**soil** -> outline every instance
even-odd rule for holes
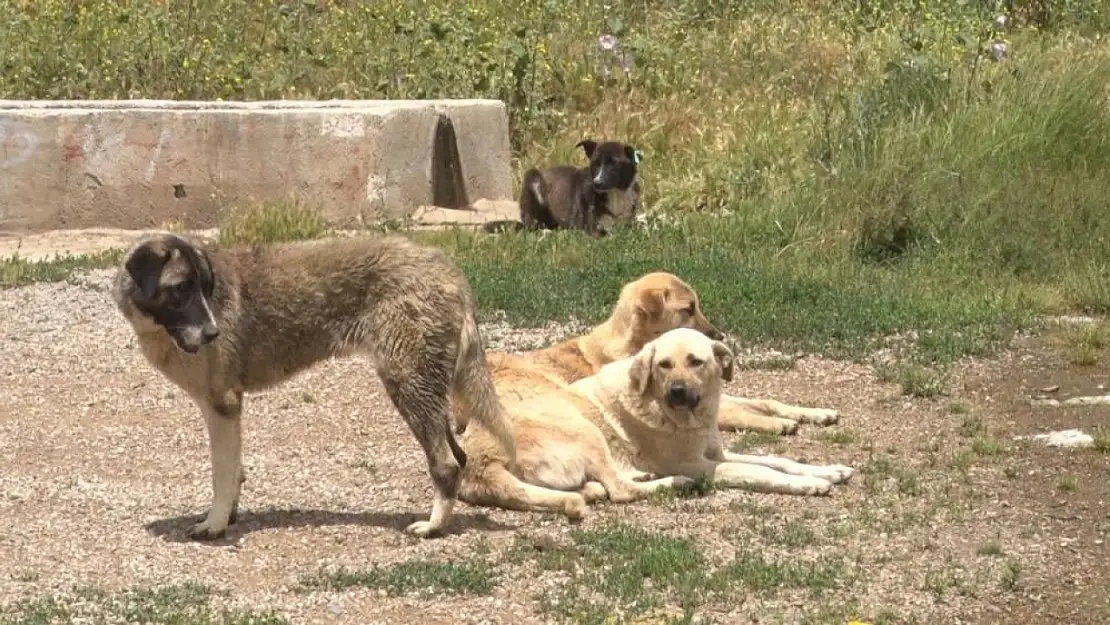
[[[888,623],[1035,623],[1048,618],[1075,625],[1110,623],[1110,507],[1110,455],[1091,449],[1052,449],[1013,437],[1078,426],[1089,432],[1108,425],[1110,406],[1034,407],[1028,399],[1037,389],[1060,384],[1059,396],[1093,393],[1110,378],[1100,367],[1073,367],[1045,337],[1024,337],[997,359],[959,363],[946,396],[930,399],[901,397],[895,384],[879,382],[869,366],[806,356],[788,371],[748,370],[727,386],[729,392],[839,410],[841,422],[828,427],[804,426],[797,436],[758,440],[754,451],[860,467],[859,475],[828,497],[808,498],[725,491],[673,502],[597,506],[579,527],[560,518],[459,505],[452,533],[435,541],[408,538],[401,529],[430,510],[431,490],[422,454],[368,367],[358,360],[329,360],[277,389],[249,397],[244,417],[247,472],[239,521],[221,543],[191,543],[183,534],[209,504],[209,463],[203,422],[190,401],[146,364],[107,295],[109,271],[95,271],[78,280],[0,291],[0,394],[0,516],[9,530],[0,534],[0,605],[90,583],[109,588],[200,581],[228,590],[230,603],[277,610],[295,623],[548,623],[535,595],[557,581],[502,560],[520,535],[566,540],[570,530],[597,528],[617,519],[659,532],[694,536],[707,554],[728,556],[739,544],[757,548],[769,558],[806,562],[830,553],[846,558],[857,575],[853,583],[817,600],[803,589],[738,593],[710,610],[717,623],[844,623],[855,617]],[[378,590],[296,592],[297,580],[326,566],[365,567],[422,558],[465,558],[487,547],[499,567],[499,582],[489,596],[390,597]],[[488,343],[510,348],[548,343],[567,331],[555,326],[532,332],[490,324],[484,328]],[[797,545],[781,538],[797,522],[812,530],[813,540]],[[976,452],[976,441],[993,441],[997,450]],[[822,621],[843,604],[842,618]]]

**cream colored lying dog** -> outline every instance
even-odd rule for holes
[[[681,487],[707,477],[719,487],[795,495],[826,495],[834,484],[849,480],[855,469],[840,465],[806,465],[782,457],[735,454],[724,450],[716,419],[722,395],[722,381],[732,378],[733,354],[725,344],[691,328],[670,329],[631,357],[605,364],[596,374],[583,378],[564,389],[550,391],[507,407],[517,446],[517,462],[511,471],[481,462],[485,436],[481,430],[467,431],[462,440],[463,448],[476,463],[467,467],[458,497],[473,505],[489,505],[516,510],[561,512],[573,520],[584,516],[588,502],[607,497],[616,502],[630,502],[663,487]]]

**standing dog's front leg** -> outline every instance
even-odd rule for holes
[[[205,520],[193,526],[189,533],[191,538],[202,540],[219,538],[223,536],[237,506],[243,479],[241,460],[241,423],[242,393],[228,392],[226,397],[218,399],[199,399],[197,402],[204,416],[209,437],[213,496],[212,503]]]

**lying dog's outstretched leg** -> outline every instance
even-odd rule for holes
[[[718,412],[718,429],[726,431],[745,431],[762,432],[774,434],[795,434],[800,424],[795,420],[763,414],[753,410],[747,409],[744,405],[727,401],[727,396],[722,396]]]
[[[534,485],[521,480],[507,470],[500,464],[491,464],[483,468],[466,472],[459,491],[459,499],[471,505],[492,506],[513,510],[528,512],[550,512],[561,513],[573,522],[583,519],[587,510],[587,496],[594,493],[567,492]]]
[[[656,491],[665,488],[686,488],[694,484],[694,480],[681,475],[670,476],[641,481],[635,481],[637,476],[643,476],[642,472],[633,472],[622,477],[614,470],[610,468],[598,472],[598,482],[604,487],[609,499],[615,503],[628,503],[645,497]]]
[[[683,468],[682,474],[692,479],[701,477],[710,478],[718,487],[735,488],[757,492],[808,496],[829,494],[833,484],[827,480],[810,476],[798,476],[786,474],[767,467],[737,462],[717,462],[707,461]]]
[[[797,406],[770,399],[756,399],[727,395],[722,397],[722,404],[729,403],[733,404],[752,413],[759,414],[770,417],[776,417],[806,424],[827,425],[836,423],[839,417],[836,410],[821,408],[816,408]]]
[[[767,467],[786,474],[801,476],[809,476],[823,479],[835,484],[846,482],[853,476],[855,470],[848,466],[836,464],[832,465],[813,465],[800,463],[789,459],[777,456],[765,456],[742,454],[724,451],[723,459],[729,462],[736,462]]]
[[[196,399],[197,403],[203,413],[208,431],[211,461],[213,500],[205,520],[193,526],[188,534],[195,539],[216,539],[223,536],[237,505],[244,476],[241,464],[241,421],[242,393],[229,392],[226,397]]]

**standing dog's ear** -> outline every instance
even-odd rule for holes
[[[722,379],[725,381],[731,381],[733,377],[734,365],[735,358],[733,353],[727,345],[721,341],[714,341],[712,347],[714,355],[722,372]]]
[[[146,244],[134,250],[125,263],[125,268],[145,299],[152,299],[156,292],[161,276],[162,269],[167,259],[167,255],[156,252],[152,245]]]
[[[209,257],[205,251],[195,246],[190,245],[183,248],[191,263],[196,270],[197,278],[199,284],[205,297],[212,297],[215,285],[214,272]]]
[[[592,140],[587,139],[578,142],[575,147],[578,148],[583,148],[587,159],[592,158],[592,155],[597,146],[597,142]]]
[[[642,395],[646,393],[651,380],[655,347],[654,343],[648,343],[635,357],[629,371],[629,377],[630,381],[639,394]]]
[[[650,289],[645,290],[640,293],[636,302],[636,312],[641,315],[652,318],[658,317],[664,310],[668,299],[669,293],[666,289]]]

